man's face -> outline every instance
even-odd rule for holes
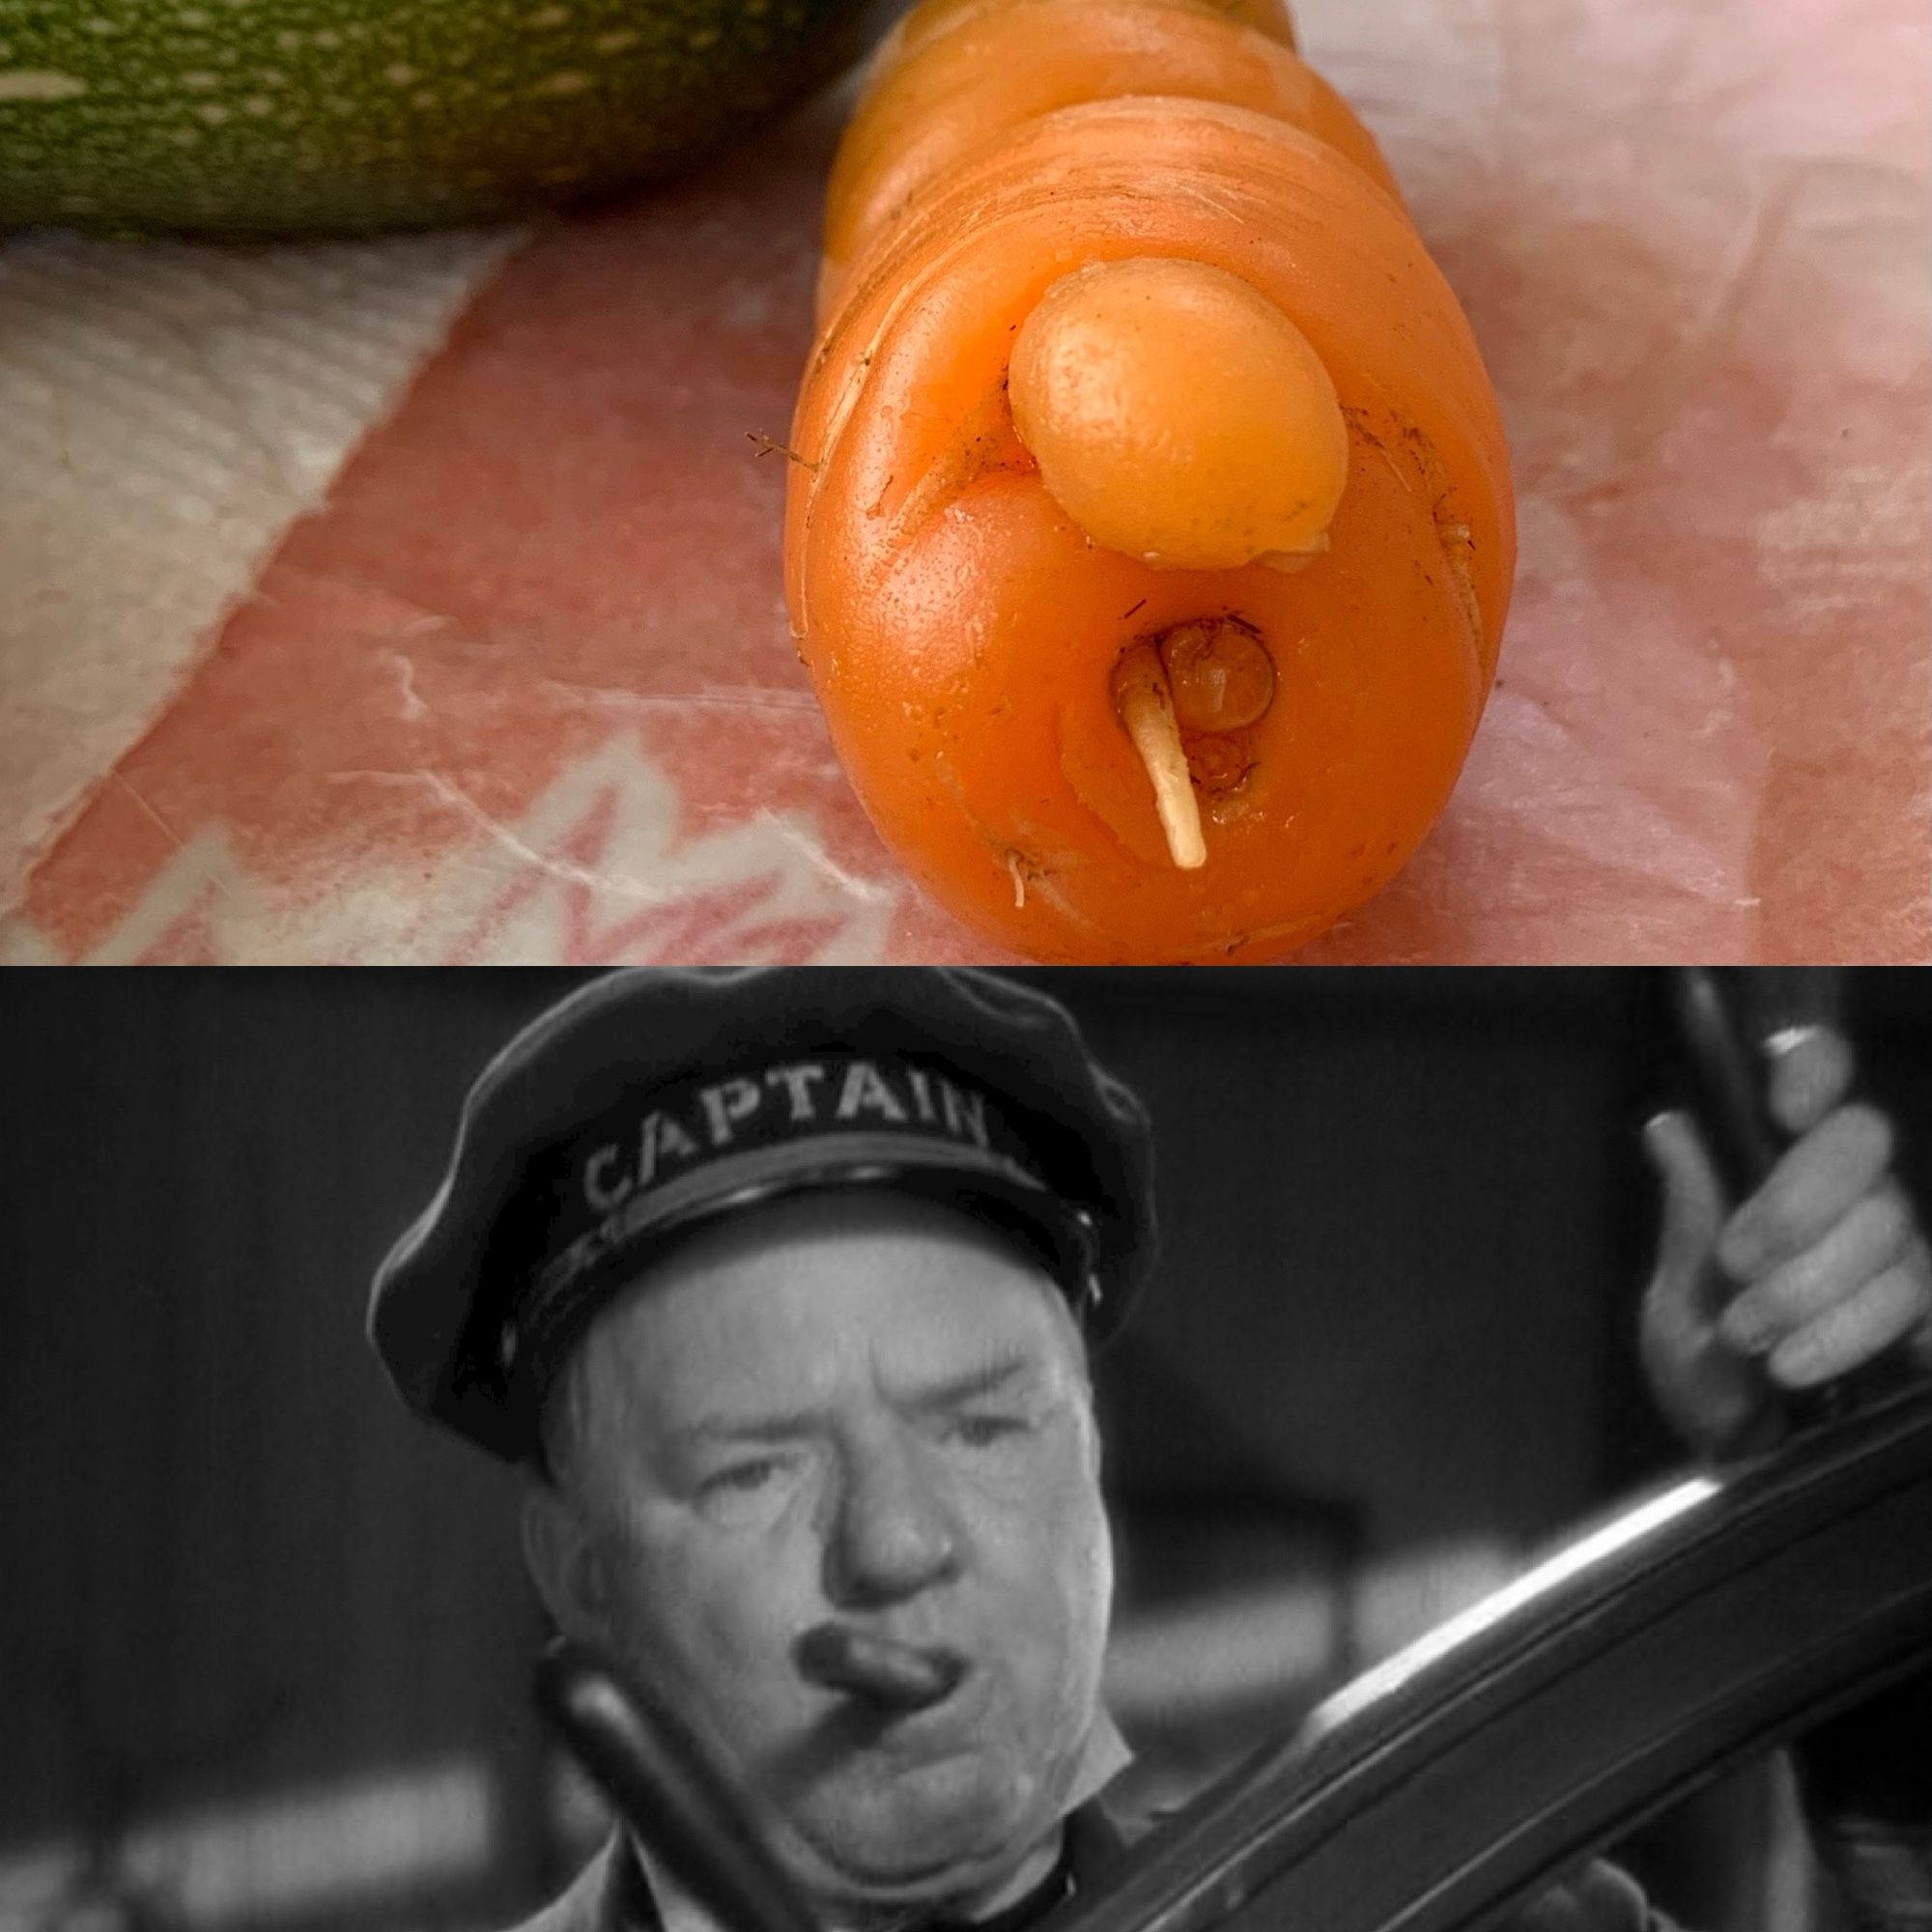
[[[821,1899],[876,1904],[969,1895],[1006,1877],[1055,1824],[1094,1717],[1112,1578],[1093,1425],[1077,1340],[1054,1288],[1037,1268],[946,1209],[867,1189],[780,1202],[697,1237],[601,1319],[578,1360],[586,1431],[578,1472],[609,1592],[606,1634],[665,1694],[711,1732],[777,1819],[776,1848]],[[951,1692],[921,1709],[895,1702],[867,1673],[896,1665],[962,1673]],[[827,1681],[827,1639],[857,1662]],[[866,1663],[870,1639],[883,1638],[884,1664]]]

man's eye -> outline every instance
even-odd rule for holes
[[[753,1493],[767,1486],[778,1476],[781,1466],[781,1459],[774,1457],[763,1457],[741,1462],[712,1472],[703,1479],[700,1488],[703,1494]]]
[[[968,1447],[987,1447],[1025,1433],[1029,1425],[1026,1417],[1007,1414],[974,1414],[955,1417],[951,1429],[954,1438]]]

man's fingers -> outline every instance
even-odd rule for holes
[[[1732,1300],[1719,1321],[1725,1339],[1735,1348],[1750,1353],[1768,1352],[1795,1331],[1817,1321],[1912,1250],[1916,1236],[1914,1216],[1897,1185],[1889,1183],[1859,1201],[1809,1248],[1786,1262]]]
[[[1809,1387],[1856,1370],[1926,1321],[1928,1295],[1924,1257],[1922,1251],[1886,1270],[1777,1346],[1768,1359],[1767,1367],[1774,1379],[1789,1388]]]
[[[1627,1876],[1598,1860],[1576,1876],[1545,1892],[1510,1920],[1508,1932],[1643,1932],[1652,1922],[1642,1891]]]
[[[1852,1103],[1830,1115],[1785,1153],[1762,1187],[1733,1214],[1719,1242],[1718,1258],[1725,1272],[1740,1281],[1754,1281],[1814,1245],[1863,1196],[1873,1191],[1889,1167],[1893,1150],[1893,1132],[1886,1117],[1865,1103]]]
[[[1520,1910],[1507,1923],[1506,1932],[1592,1932],[1582,1912],[1568,1888],[1546,1893]]]
[[[1700,1295],[1708,1275],[1708,1264],[1725,1218],[1727,1204],[1712,1160],[1689,1117],[1676,1111],[1656,1116],[1644,1129],[1644,1145],[1663,1188],[1663,1206],[1654,1294],[1660,1291],[1683,1302],[1685,1314],[1714,1318],[1718,1310],[1702,1306]]]
[[[1725,1344],[1718,1322],[1725,1286],[1711,1262],[1726,1208],[1722,1190],[1701,1140],[1686,1116],[1668,1113],[1651,1121],[1644,1133],[1645,1146],[1663,1184],[1664,1204],[1658,1263],[1640,1315],[1640,1346],[1653,1394],[1673,1425],[1688,1440],[1714,1454],[1752,1444],[1773,1409],[1754,1364]]]
[[[1847,1097],[1855,1065],[1849,1044],[1836,1032],[1821,1026],[1804,1026],[1773,1036],[1766,1048],[1770,1059],[1769,1103],[1775,1119],[1794,1137],[1806,1132]]]
[[[1652,1922],[1643,1893],[1632,1879],[1613,1867],[1600,1861],[1592,1862],[1577,1882],[1577,1892],[1585,1909],[1591,1932],[1642,1932]]]
[[[1658,1264],[1643,1304],[1639,1334],[1647,1377],[1661,1407],[1682,1435],[1710,1454],[1745,1454],[1774,1444],[1786,1412],[1774,1391],[1807,1389],[1851,1375],[1909,1337],[1918,1355],[1932,1368],[1932,1258],[1905,1195],[1890,1175],[1894,1134],[1884,1114],[1847,1097],[1855,1070],[1849,1046],[1830,1028],[1805,1027],[1767,1042],[1771,1108],[1785,1130],[1797,1136],[1762,1185],[1727,1218],[1724,1195],[1694,1126],[1682,1115],[1660,1116],[1646,1128],[1645,1145],[1665,1190]]]

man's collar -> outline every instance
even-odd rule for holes
[[[696,1900],[633,1833],[625,1833],[632,1858],[620,1862],[632,1865],[640,1874],[655,1912],[658,1932],[725,1932],[709,1909]],[[1102,1710],[1096,1715],[1062,1807],[1062,1820],[1094,1799],[1131,1762],[1131,1751],[1110,1715]],[[648,1919],[634,1932],[650,1932]]]

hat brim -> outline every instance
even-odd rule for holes
[[[701,1171],[665,1182],[618,1206],[598,1230],[608,1245],[568,1272],[539,1283],[534,1296],[506,1338],[505,1377],[533,1413],[540,1408],[570,1352],[605,1307],[641,1281],[671,1249],[710,1223],[740,1217],[763,1204],[806,1192],[878,1187],[937,1202],[1024,1246],[1058,1287],[1094,1342],[1099,1309],[1090,1216],[1054,1195],[1037,1176],[999,1151],[879,1130],[857,1130],[750,1150],[711,1160]]]

